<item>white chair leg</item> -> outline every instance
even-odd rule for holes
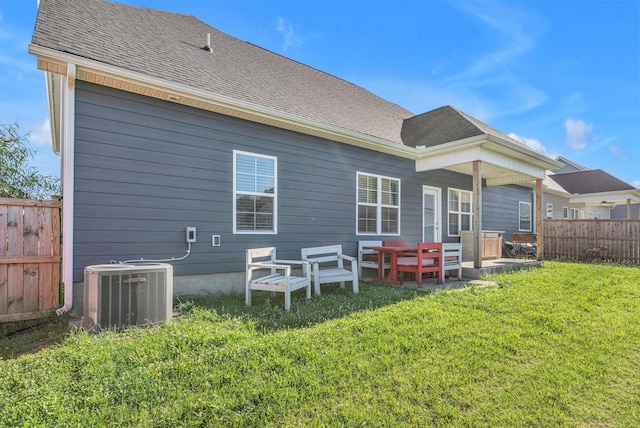
[[[288,288],[285,292],[285,311],[290,311],[291,303],[291,292]]]
[[[319,267],[317,263],[314,263],[313,268],[313,277],[314,291],[316,295],[320,295],[321,294],[320,290]]]
[[[251,290],[248,282],[247,281],[245,288],[245,302],[246,306],[251,306]]]

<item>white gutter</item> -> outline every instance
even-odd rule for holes
[[[74,160],[75,96],[76,66],[70,62],[67,66],[67,73],[63,90],[62,105],[62,130],[61,152],[62,158],[62,191],[63,195],[62,224],[63,235],[62,244],[62,279],[64,286],[64,305],[55,312],[60,316],[71,309],[73,302],[73,250],[74,224],[73,220],[74,212]]]

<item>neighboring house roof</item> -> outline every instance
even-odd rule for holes
[[[545,181],[545,185],[550,189],[555,191],[559,188],[563,189],[568,195],[569,202],[578,206],[604,206],[608,207],[633,203],[640,203],[640,190],[625,182],[599,169],[595,170],[584,170],[566,173],[556,174],[550,173]],[[566,164],[564,157],[561,161]]]
[[[615,177],[599,169],[595,170],[590,170],[560,174],[549,175],[549,177],[558,184],[570,194],[580,194],[597,193],[630,190],[636,190],[634,187]]]
[[[432,147],[450,142],[481,135],[490,135],[523,147],[523,144],[477,119],[451,106],[444,106],[431,111],[405,119],[402,131],[402,138],[405,144],[415,147],[423,146]]]
[[[192,16],[97,0],[41,0],[32,44],[93,60],[119,68],[180,84],[298,116],[401,144],[400,132],[403,120],[414,114],[354,84],[225,34]],[[207,34],[211,35],[211,52],[203,49],[207,42]]]
[[[589,168],[583,166],[573,161],[562,156],[558,156],[555,160],[565,165],[558,169],[554,170],[554,173],[560,174],[565,173],[583,171],[589,170]]]

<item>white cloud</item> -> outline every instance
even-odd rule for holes
[[[455,2],[455,6],[472,16],[494,32],[500,42],[494,49],[484,52],[479,52],[465,69],[450,75],[441,82],[436,82],[437,86],[459,94],[465,92],[475,94],[485,106],[488,115],[483,120],[498,116],[504,116],[526,112],[546,102],[547,96],[545,92],[519,76],[518,70],[522,57],[534,49],[537,33],[545,31],[547,24],[543,19],[532,13],[521,8],[515,8],[510,5],[494,2]],[[473,111],[467,111],[473,115]]]
[[[630,183],[631,185],[637,188],[640,188],[640,180],[635,180]]]
[[[609,145],[609,149],[619,160],[624,161],[628,160],[628,158],[626,155],[619,146],[615,145],[611,145],[610,147]]]
[[[29,136],[29,140],[33,145],[38,146],[51,146],[51,137],[50,122],[48,118],[35,128],[30,131]]]
[[[575,150],[582,150],[586,148],[588,142],[590,141],[593,128],[593,124],[588,124],[581,120],[569,118],[565,120],[564,125],[567,134],[566,145]]]
[[[550,157],[552,156],[546,148],[539,140],[525,137],[513,133],[509,133],[508,136],[518,141],[537,152]]]
[[[295,31],[293,25],[284,18],[280,17],[277,20],[277,31],[283,36],[283,40],[282,51],[285,52],[290,48],[300,46],[303,44],[303,40],[298,36],[297,36]]]

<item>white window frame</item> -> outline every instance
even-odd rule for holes
[[[376,236],[380,235],[393,236],[400,236],[401,230],[401,180],[398,178],[357,171],[356,176],[356,235],[361,235]],[[376,192],[376,202],[361,202],[359,197],[360,191],[360,178],[364,176],[371,178],[375,178],[377,183]],[[375,232],[367,231],[360,231],[359,225],[360,221],[359,215],[360,207],[375,207],[376,211],[376,228]],[[397,183],[397,205],[391,204],[384,204],[382,200],[383,186],[383,180],[388,180]],[[397,210],[397,232],[393,232],[383,231],[382,213],[384,208]]]
[[[278,217],[277,213],[278,201],[278,193],[277,189],[278,185],[278,174],[277,157],[244,151],[234,150],[233,155],[233,234],[277,234]],[[273,193],[241,191],[237,189],[237,159],[238,155],[248,156],[256,158],[268,159],[273,161]],[[270,230],[254,229],[249,230],[237,228],[237,195],[268,197],[273,197],[273,228]]]
[[[549,219],[553,219],[553,204],[551,203],[547,203],[546,206],[546,218]]]
[[[533,221],[532,216],[532,204],[528,202],[519,201],[519,205],[518,228],[519,231],[528,232],[532,232],[532,225]],[[525,217],[528,217],[529,227],[527,228],[522,228],[523,216],[523,207],[527,207],[529,213],[525,213]]]
[[[447,235],[451,237],[460,236],[460,231],[465,229],[460,229],[460,225],[462,224],[462,217],[468,215],[469,217],[469,230],[473,230],[473,192],[466,190],[454,188],[447,188]],[[451,233],[450,224],[450,215],[457,215],[458,230],[455,234]],[[469,197],[469,212],[463,212],[461,208],[462,200],[461,195],[466,193]],[[453,210],[451,209],[450,192],[458,192],[458,200],[457,209]]]
[[[565,206],[563,206],[563,218],[565,219],[569,219],[569,207]]]
[[[573,219],[579,219],[579,210],[575,208],[571,208],[570,210],[571,212],[570,218]]]

